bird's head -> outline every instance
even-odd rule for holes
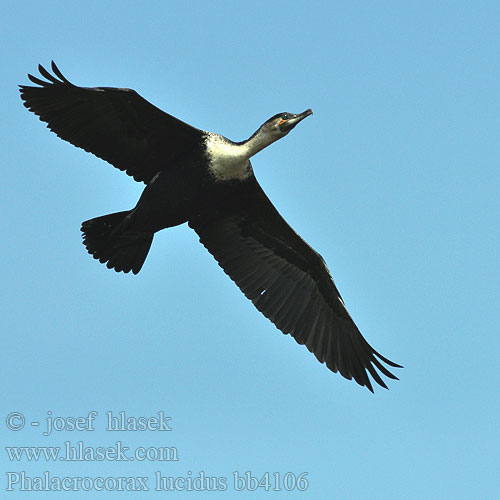
[[[266,147],[285,136],[301,121],[308,116],[312,114],[312,110],[309,109],[299,114],[285,112],[277,114],[267,120],[248,140],[241,143],[246,145],[248,157],[252,156]]]
[[[286,112],[280,113],[275,115],[266,121],[261,127],[267,130],[272,135],[278,139],[286,135],[301,121],[308,116],[312,114],[312,110],[308,109],[302,113],[297,114]]]

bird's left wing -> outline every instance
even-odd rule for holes
[[[253,304],[284,333],[293,336],[298,343],[302,344],[332,371],[339,372],[348,379],[354,378],[357,383],[373,391],[368,373],[381,387],[387,387],[378,371],[390,378],[397,379],[382,363],[395,367],[400,367],[376,352],[363,337],[348,313],[337,289],[321,256],[299,237],[286,222],[271,203],[253,176],[239,187],[235,185],[229,188],[231,192],[217,194],[219,206],[190,220],[189,224],[198,234],[201,242],[215,258],[223,269]]]
[[[202,132],[155,107],[133,90],[124,88],[98,87],[92,88],[80,87],[73,84],[64,77],[56,65],[52,62],[53,75],[43,67],[39,66],[40,73],[46,81],[28,74],[29,79],[38,86],[20,85],[20,91],[25,107],[37,115],[61,138],[107,161],[120,170],[124,171],[138,181],[149,182],[155,174],[174,165],[179,158],[188,153],[201,141]]]

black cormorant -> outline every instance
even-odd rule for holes
[[[19,86],[24,105],[61,138],[105,160],[147,186],[133,209],[91,219],[82,224],[83,242],[92,256],[116,271],[139,273],[148,253],[155,232],[187,222],[222,268],[253,304],[283,332],[302,344],[331,370],[373,391],[368,373],[381,386],[387,388],[378,371],[389,378],[398,379],[384,366],[401,367],[374,350],[363,337],[348,313],[323,259],[287,224],[269,200],[255,178],[250,160],[253,155],[290,132],[297,124],[313,113],[309,109],[300,114],[280,113],[270,118],[245,142],[233,142],[218,134],[199,130],[158,109],[131,89],[103,87],[89,88],[76,86],[67,80],[52,61],[53,75],[40,65],[39,70],[46,81],[28,74],[35,86]]]

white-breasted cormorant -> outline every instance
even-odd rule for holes
[[[398,379],[384,366],[401,367],[374,350],[363,337],[348,313],[323,259],[287,224],[269,200],[256,180],[249,158],[291,131],[298,123],[311,114],[311,109],[299,114],[281,113],[270,118],[245,142],[233,142],[220,135],[197,129],[158,109],[131,89],[102,87],[88,88],[76,86],[69,82],[52,61],[53,75],[40,65],[39,70],[46,81],[28,74],[35,86],[19,86],[24,106],[37,115],[61,138],[105,160],[147,186],[133,209],[88,220],[82,224],[83,241],[90,255],[117,271],[138,273],[148,253],[155,232],[187,222],[222,268],[259,310],[283,332],[302,344],[331,370],[373,391],[368,373],[381,386],[387,388],[378,371],[389,378]]]

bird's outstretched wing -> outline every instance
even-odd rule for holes
[[[347,379],[352,379],[374,392],[368,373],[381,387],[388,388],[378,372],[392,379],[397,379],[382,363],[395,367],[400,367],[374,350],[363,337],[348,313],[339,293],[321,256],[302,240],[286,222],[271,203],[253,176],[250,181],[241,184],[241,189],[233,185],[230,192],[217,195],[219,206],[190,220],[189,224],[198,234],[201,242],[215,258],[223,269],[253,304],[285,334],[290,334],[299,344],[303,344],[323,363],[332,371],[339,372]]]
[[[138,181],[149,182],[156,173],[174,164],[176,160],[201,141],[201,131],[160,110],[131,89],[102,87],[88,88],[76,86],[65,78],[53,61],[52,64],[53,75],[40,65],[39,72],[47,81],[28,74],[29,79],[38,86],[20,85],[20,92],[25,106],[48,124],[48,128],[54,132],[61,138],[107,161],[119,169],[124,171]]]

